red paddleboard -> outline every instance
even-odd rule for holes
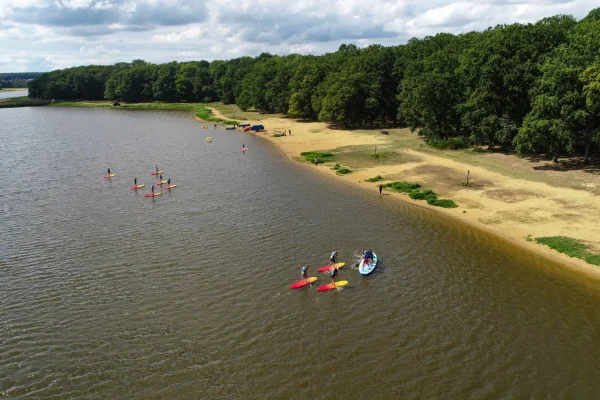
[[[295,289],[304,287],[309,285],[313,282],[314,282],[319,278],[315,277],[309,277],[308,279],[299,281],[294,283],[295,284],[290,285],[290,289]]]
[[[144,195],[144,197],[154,197],[159,196],[163,193],[159,192],[157,193],[149,193]]]
[[[318,272],[326,272],[330,271],[330,270],[332,266],[328,265],[329,266],[325,266],[318,269]],[[340,263],[336,263],[335,266],[338,266],[336,267],[341,268],[345,266],[345,263],[341,262]]]
[[[160,181],[156,183],[155,182],[155,186],[160,186],[168,182],[166,181],[168,180],[162,180],[164,181]]]
[[[339,287],[343,287],[347,285],[348,283],[348,281],[344,281],[346,280],[342,281],[338,281],[334,284],[336,285],[330,283],[325,285],[320,286],[317,290],[320,291],[327,291],[335,289]]]
[[[151,172],[151,175],[159,175],[165,171],[159,170],[158,172],[156,171]]]
[[[140,188],[142,188],[146,185],[142,184],[139,184],[141,185],[136,185],[129,188],[129,190],[136,190]]]
[[[173,188],[177,187],[177,185],[173,184],[169,186],[165,186],[164,185],[163,190],[169,190]]]
[[[112,173],[109,175],[104,175],[103,178],[105,179],[109,179],[117,175],[118,174]]]

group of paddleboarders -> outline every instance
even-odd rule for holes
[[[337,275],[338,277],[338,273],[339,267],[336,265],[337,261],[337,251],[333,251],[330,256],[330,266],[329,271],[333,285],[335,285],[336,279]],[[301,268],[301,280],[305,280],[304,281],[308,280],[308,273],[309,265],[306,265]]]
[[[156,165],[155,168],[155,173],[150,174],[153,175],[158,175],[160,184],[164,183],[163,182],[163,178],[162,171],[160,171],[158,165]],[[167,181],[166,180],[167,186],[164,188],[169,189],[171,188],[171,178],[169,177]],[[134,179],[134,185],[132,189],[136,189],[138,186],[138,181],[136,176]],[[111,176],[111,169],[107,167],[107,176],[104,178],[110,178]],[[151,191],[153,195],[155,191],[155,186],[158,184],[154,184],[151,187]],[[172,186],[175,187],[175,185]]]

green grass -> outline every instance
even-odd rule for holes
[[[337,170],[336,173],[339,175],[344,175],[348,174],[352,172],[353,171],[349,169],[344,167]]]
[[[276,137],[282,137],[283,135],[279,133],[275,133],[271,136]]]
[[[466,149],[469,145],[461,138],[452,138],[446,140],[429,142],[428,144],[432,147],[439,150],[457,150]]]
[[[341,168],[340,164],[336,163],[332,168],[332,170],[339,170]]]
[[[315,158],[317,158],[319,163],[325,163],[323,162],[333,161],[334,155],[334,154],[330,152],[314,151],[311,151],[307,152],[303,152],[299,154],[304,158],[304,160],[308,162],[315,163]]]
[[[367,179],[365,179],[366,182],[375,183],[373,182],[378,182],[384,180],[384,179],[381,175],[377,175],[377,176]]]
[[[589,246],[582,241],[564,236],[554,236],[552,237],[539,237],[534,240],[538,243],[545,245],[561,253],[567,254],[571,257],[579,258],[593,265],[600,266],[600,254],[594,254],[589,251]]]
[[[275,117],[281,117],[281,114],[259,114],[256,110],[252,110],[242,111],[237,105],[233,104],[224,104],[221,102],[217,102],[215,103],[206,103],[205,105],[215,109],[225,116],[234,120],[261,120],[270,118]]]
[[[50,104],[50,101],[30,99],[26,96],[21,97],[16,97],[4,99],[0,99],[0,108],[28,107],[31,106],[44,106]]]
[[[357,145],[353,146],[344,146],[331,150],[335,155],[336,161],[337,161],[352,168],[366,168],[385,165],[392,165],[420,161],[420,157],[401,152],[386,150],[379,151],[379,148],[376,156],[374,156],[373,147],[368,145]]]
[[[430,190],[421,190],[419,183],[401,182],[392,182],[382,185],[383,187],[397,192],[408,194],[411,199],[420,200],[425,200],[430,205],[445,208],[456,208],[458,207],[453,200],[445,199],[439,199],[437,194]]]

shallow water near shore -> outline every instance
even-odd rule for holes
[[[0,99],[4,99],[18,97],[23,97],[28,95],[28,91],[26,90],[18,90],[12,91],[14,90],[0,90]]]
[[[0,167],[7,179],[0,200],[0,398],[156,399],[160,398],[253,399],[276,398],[314,399],[347,398],[593,398],[600,392],[600,284],[545,260],[507,245],[504,241],[426,210],[353,187],[287,160],[275,147],[257,137],[235,131],[204,129],[186,112],[41,107],[1,110]],[[351,283],[347,289],[320,294],[315,286],[293,291],[287,287],[300,278],[300,266],[309,264],[312,277],[334,249],[346,264],[339,277]],[[157,163],[178,187],[154,199],[144,198],[154,180],[149,174]],[[373,275],[364,279],[353,266],[362,248],[371,247],[382,261]],[[137,192],[128,190],[135,177],[147,187]],[[102,178],[109,166],[117,176],[109,181]],[[320,275],[317,284],[328,283],[327,275]]]

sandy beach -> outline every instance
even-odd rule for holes
[[[587,274],[600,278],[600,268],[531,241],[532,238],[550,236],[566,236],[584,241],[594,253],[600,253],[600,171],[591,167],[587,170],[562,168],[546,160],[533,160],[500,153],[477,153],[464,150],[450,151],[432,149],[424,144],[418,136],[407,129],[392,129],[383,134],[378,130],[363,130],[349,131],[332,129],[323,123],[298,121],[276,116],[268,116],[249,122],[265,124],[267,131],[255,134],[273,143],[291,159],[301,161],[300,153],[307,151],[330,151],[337,155],[334,162],[310,167],[332,176],[337,173],[331,168],[335,162],[354,171],[338,178],[378,195],[377,183],[369,183],[364,180],[381,174],[384,183],[394,181],[418,182],[425,189],[431,189],[444,198],[453,199],[459,208],[447,209],[430,206],[425,202],[411,199],[406,195],[387,191],[394,198],[442,213],[498,235],[513,243]],[[233,116],[214,107],[212,111],[215,116],[227,119]],[[374,160],[369,155],[374,152],[373,145],[383,155],[382,159]],[[292,131],[292,136],[272,137],[276,131]],[[467,170],[471,173],[469,186],[464,186]]]

